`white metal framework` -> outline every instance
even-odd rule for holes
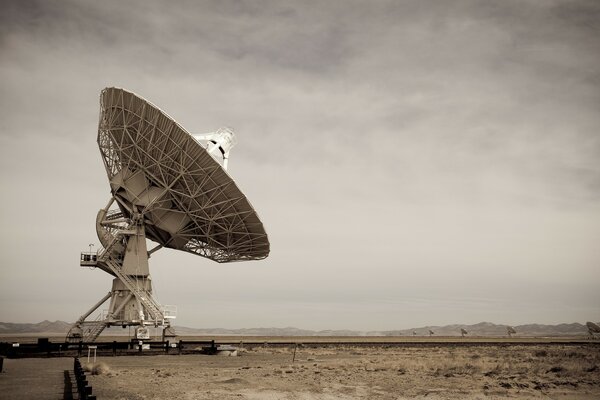
[[[214,132],[206,134],[194,134],[193,137],[200,142],[206,141],[206,149],[208,153],[218,158],[218,154],[217,150],[219,151],[223,160],[223,167],[226,171],[227,169],[230,149],[237,144],[234,133],[232,128],[228,127],[223,127]]]
[[[174,306],[162,306],[152,297],[152,287],[148,264],[149,255],[165,246],[205,257],[220,263],[249,260],[259,260],[268,256],[270,247],[267,235],[254,209],[225,170],[230,149],[235,145],[235,137],[231,128],[222,128],[211,134],[192,136],[158,108],[135,94],[118,88],[107,88],[102,91],[100,98],[101,109],[98,133],[98,143],[110,183],[112,197],[106,207],[99,211],[96,221],[97,234],[103,248],[95,253],[82,253],[80,265],[100,268],[115,277],[111,291],[77,321],[66,336],[69,341],[94,341],[106,326],[137,326],[136,337],[143,340],[148,334],[147,326],[163,327],[165,336],[174,335],[169,322],[177,315]],[[86,319],[110,298],[109,308],[94,320]],[[148,252],[145,244],[147,238],[159,244]],[[210,154],[222,157],[223,166]]]
[[[186,251],[220,262],[263,259],[269,255],[269,241],[263,226],[252,206],[221,165],[188,133],[172,119],[155,106],[132,93],[121,89],[109,88],[102,90],[98,142],[110,182],[111,189],[123,213],[129,216],[134,212],[132,205],[143,214],[147,237],[163,246]],[[229,138],[225,137],[219,144],[227,154],[231,146],[226,147]]]

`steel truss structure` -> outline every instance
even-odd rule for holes
[[[221,165],[187,132],[171,118],[155,106],[130,92],[114,88],[106,88],[101,95],[101,111],[99,125],[98,142],[112,190],[123,212],[131,216],[134,206],[143,214],[148,238],[164,246],[193,253],[220,262],[263,259],[269,255],[269,242],[264,228],[253,207]]]
[[[96,231],[104,249],[94,253],[82,253],[80,265],[97,267],[114,276],[112,290],[74,324],[67,336],[68,340],[94,341],[106,326],[138,326],[137,335],[141,338],[146,335],[143,327],[151,325],[164,327],[165,336],[173,333],[169,321],[176,316],[174,311],[161,305],[153,299],[148,263],[149,255],[164,247],[193,253],[220,263],[264,259],[269,255],[270,247],[267,235],[261,222],[252,206],[225,170],[230,149],[235,143],[233,131],[227,127],[212,134],[192,136],[160,109],[133,93],[117,88],[108,88],[101,92],[98,143],[109,180],[112,196],[106,207],[99,211],[96,221]],[[90,322],[86,319],[110,298],[110,305],[107,313]],[[158,245],[149,251],[146,247],[146,237]],[[222,154],[223,166],[212,156]],[[205,146],[200,139],[206,140]]]

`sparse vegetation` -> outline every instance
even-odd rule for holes
[[[101,375],[106,374],[110,372],[110,368],[109,367],[106,363],[102,362],[98,362],[93,366],[92,371],[91,371],[93,375]]]
[[[251,346],[245,343],[246,352],[240,357],[182,356],[146,357],[115,357],[110,360],[111,374],[91,376],[99,398],[108,399],[129,398],[129,393],[144,393],[149,383],[164,384],[167,376],[169,384],[161,386],[164,398],[195,398],[200,399],[233,398],[288,398],[319,399],[325,393],[332,398],[356,399],[387,398],[393,394],[402,393],[404,397],[427,397],[431,394],[449,399],[472,399],[490,396],[521,398],[537,398],[554,394],[600,398],[600,351],[594,346],[538,346],[525,348],[517,345],[489,346],[470,348],[447,345],[432,347],[361,347],[357,346],[321,347],[305,346],[297,355],[292,365],[290,355],[294,348]],[[148,368],[150,363],[161,369]]]

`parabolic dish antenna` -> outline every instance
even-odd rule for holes
[[[588,332],[590,337],[594,337],[594,334],[600,334],[600,326],[593,322],[589,321],[587,322],[586,323],[586,327],[588,328]]]
[[[138,326],[136,337],[144,340],[148,334],[147,326],[163,327],[163,336],[173,335],[169,321],[175,317],[176,309],[158,304],[153,298],[148,263],[151,254],[164,247],[192,253],[220,263],[265,259],[270,250],[268,238],[261,221],[250,203],[226,171],[230,149],[236,144],[232,129],[222,128],[210,134],[191,135],[159,108],[133,93],[117,88],[106,88],[101,92],[98,143],[110,185],[111,197],[106,207],[99,211],[96,220],[96,230],[103,248],[94,253],[82,253],[80,264],[87,267],[98,267],[115,277],[111,291],[76,322],[67,335],[67,340],[93,342],[106,326]],[[85,320],[109,298],[110,308],[93,322]],[[155,241],[157,245],[148,252],[145,239]]]

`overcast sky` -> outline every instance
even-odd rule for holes
[[[0,12],[0,247],[0,321],[36,322],[44,319],[74,321],[110,289],[111,277],[102,271],[78,267],[79,253],[97,241],[94,216],[109,200],[109,186],[96,142],[100,89],[109,86],[125,87],[157,105],[192,133],[209,132],[225,125],[234,127],[239,143],[231,152],[229,172],[254,205],[269,234],[272,254],[264,261],[223,264],[166,248],[153,255],[150,268],[158,301],[179,306],[177,325],[197,327],[285,327],[374,330],[486,321],[509,324],[600,321],[600,4],[596,1],[298,1],[294,2],[18,1],[5,1]]]

